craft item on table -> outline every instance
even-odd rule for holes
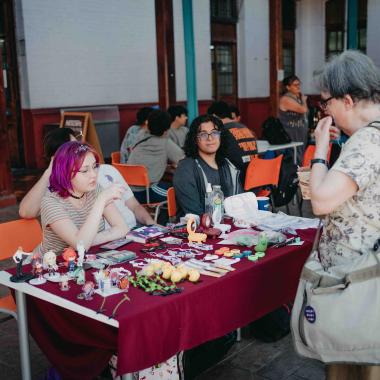
[[[211,217],[209,213],[206,213],[201,216],[201,226],[205,228],[206,229],[210,228],[212,222]]]
[[[259,231],[257,231],[250,229],[239,229],[228,233],[224,240],[218,242],[217,244],[238,245],[248,246],[248,247],[253,245],[257,243],[258,239]]]
[[[207,244],[201,243],[189,242],[191,243],[187,243],[187,244],[189,247],[204,251],[209,251],[213,250],[213,245],[211,244]]]
[[[289,245],[302,245],[303,243],[302,241],[301,243],[300,237],[294,237],[287,239],[284,241],[276,244],[271,247],[276,248],[283,247]]]
[[[159,239],[166,244],[176,245],[180,245],[182,243],[182,239],[170,236],[168,237],[166,237]]]
[[[198,243],[206,241],[207,237],[207,235],[202,233],[197,233],[195,232],[197,227],[196,219],[194,217],[190,217],[187,223],[188,241],[191,242],[198,242]]]
[[[255,249],[256,252],[265,252],[268,246],[268,238],[265,232],[261,232],[259,235],[259,238],[257,243],[254,249]]]
[[[215,263],[216,262],[208,262],[206,263],[202,261],[194,259],[192,259],[188,261],[185,263],[194,263],[206,269],[215,271],[219,273],[225,273],[236,270],[230,266],[227,266]]]
[[[132,260],[136,258],[136,253],[128,250],[119,251],[115,250],[109,250],[111,251],[100,252],[102,253],[97,253],[97,257],[106,260],[105,264],[112,265],[118,264]]]
[[[121,290],[126,291],[129,289],[129,283],[128,276],[123,276],[125,277],[120,278],[118,285],[118,286]]]
[[[56,263],[56,255],[54,251],[50,250],[44,254],[43,259],[43,267],[48,270],[48,272],[44,277],[49,280],[52,280],[52,278],[60,277],[60,275],[57,271],[58,267]]]
[[[73,262],[75,267],[75,261],[77,257],[77,254],[73,247],[68,247],[63,250],[62,257],[64,259],[65,263],[64,263],[67,268],[71,262],[72,263]]]
[[[46,283],[46,279],[43,276],[43,266],[42,257],[40,253],[35,253],[33,254],[32,263],[32,272],[36,278],[31,279],[28,284],[35,285],[41,285],[45,283]]]
[[[156,225],[153,225],[149,226],[143,226],[132,230],[127,233],[126,238],[139,243],[147,243],[149,240],[160,237],[169,232],[167,228]]]
[[[203,231],[206,235],[212,239],[216,239],[222,232],[219,228],[206,228],[208,229],[204,229]]]
[[[59,287],[61,291],[68,291],[70,289],[69,282],[69,277],[66,275],[62,275],[60,278]]]
[[[218,255],[207,254],[203,259],[205,261],[209,261],[214,260],[218,258]]]
[[[248,260],[253,261],[257,261],[261,258],[265,257],[265,252],[258,252],[260,251],[257,252],[253,255],[251,255],[247,256]]]
[[[240,219],[234,219],[233,222],[234,226],[238,228],[247,228],[254,227],[255,225],[254,223]]]
[[[195,220],[198,226],[200,223],[200,217],[198,215],[189,213],[184,216],[180,218],[180,223],[185,225],[185,227],[190,219],[195,219]]]
[[[130,278],[130,282],[134,287],[138,287],[150,294],[155,295],[160,295],[164,296],[172,294],[181,292],[184,288],[178,288],[175,284],[169,285],[162,279],[158,276],[153,278],[149,278],[140,274],[136,273],[136,276]]]
[[[175,256],[175,252],[174,250],[174,255],[169,255],[161,253],[156,253],[158,252],[152,253],[150,253],[151,256],[163,259],[170,262],[172,265],[176,265],[181,262],[181,260],[180,258]]]
[[[167,254],[171,256],[180,257],[178,258],[186,259],[193,258],[200,255],[203,255],[204,253],[195,249],[175,248],[167,250]]]
[[[89,263],[95,260],[96,260],[96,255],[94,254],[87,254],[86,257],[85,262],[88,262]]]
[[[85,253],[85,248],[84,244],[82,240],[80,240],[77,244],[77,250],[78,256],[77,265],[81,267],[82,266],[83,266],[84,259]]]
[[[93,298],[95,286],[94,282],[90,281],[88,281],[83,285],[82,289],[82,293],[81,293],[76,297],[79,299],[83,299],[87,301],[92,300]]]
[[[135,268],[140,268],[145,267],[143,266],[147,263],[146,259],[135,259],[137,260],[133,260],[128,263],[130,264]]]
[[[188,279],[190,282],[197,283],[199,281],[200,277],[200,272],[196,269],[189,269],[188,272]]]
[[[231,249],[228,247],[222,247],[220,248],[214,251],[216,252],[213,252],[217,255],[222,256],[226,253],[224,252],[227,252]]]
[[[22,251],[22,247],[18,247],[17,251],[13,254],[13,259],[16,264],[16,274],[10,277],[10,281],[15,282],[24,282],[28,281],[34,277],[34,273],[23,273],[22,269],[23,261],[24,260],[23,256],[31,256],[32,254],[31,252],[29,253]]]
[[[131,242],[132,240],[128,238],[120,238],[122,239],[115,240],[100,246],[100,248],[108,250],[114,250],[123,246]]]
[[[226,266],[231,266],[236,263],[240,261],[240,259],[238,258],[228,258],[222,257],[224,258],[220,258],[214,261],[214,265],[215,264]]]
[[[187,265],[191,268],[196,269],[198,270],[200,274],[213,277],[217,277],[217,278],[221,277],[226,273],[221,273],[214,271],[209,270],[194,263],[188,263],[187,261]]]
[[[252,251],[250,250],[245,250],[240,253],[236,254],[234,254],[235,259],[236,258],[242,258],[247,257],[251,255],[252,255]]]

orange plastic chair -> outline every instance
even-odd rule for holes
[[[175,192],[174,187],[170,187],[168,190],[167,195],[168,213],[169,218],[175,218],[177,214],[177,208],[176,203]]]
[[[111,162],[112,164],[116,164],[120,163],[120,151],[116,151],[111,153]]]
[[[273,159],[265,159],[255,158],[251,160],[247,168],[244,188],[245,192],[254,188],[266,186],[277,186],[278,184],[281,166],[283,155],[280,155]],[[273,198],[270,190],[259,191],[258,196],[269,195],[272,205],[272,209],[275,210]]]
[[[42,229],[37,219],[22,219],[0,224],[0,236],[3,236],[0,240],[0,261],[11,258],[18,248],[21,247],[26,253],[31,251],[42,241]],[[0,298],[0,312],[1,312],[11,315],[17,320],[16,305],[10,293]]]
[[[315,145],[308,145],[306,149],[304,154],[302,166],[304,167],[306,166],[310,166],[310,163],[313,158],[314,158],[315,148],[316,148]],[[330,142],[329,146],[329,150],[328,153],[327,160],[330,161],[331,152],[332,148],[332,144]]]
[[[161,202],[150,203],[149,193],[150,183],[148,172],[145,166],[141,165],[119,164],[113,164],[114,167],[118,169],[121,174],[128,185],[133,186],[138,186],[145,187],[146,191],[146,197],[147,203],[142,205],[152,208],[156,208]]]

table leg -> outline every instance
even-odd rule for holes
[[[22,373],[22,380],[31,380],[30,352],[29,347],[29,340],[27,320],[26,304],[25,295],[22,291],[15,290],[18,319],[18,328],[20,352],[21,367]]]
[[[294,164],[297,165],[297,147],[295,146],[293,146],[294,154]]]

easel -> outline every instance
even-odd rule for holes
[[[60,124],[60,128],[64,128],[64,127],[72,129],[75,134],[77,138],[81,136],[81,142],[87,142],[95,148],[99,155],[100,159],[100,163],[104,163],[104,160],[102,151],[94,124],[93,123],[92,116],[90,112],[63,112],[61,118]]]

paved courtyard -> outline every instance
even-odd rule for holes
[[[325,380],[324,365],[318,362],[299,357],[294,351],[290,335],[274,343],[263,343],[252,337],[248,328],[242,330],[242,341],[235,344],[228,354],[225,359],[199,376],[196,380],[300,380]],[[5,315],[0,313],[0,337],[0,379],[13,380],[21,379],[20,362],[19,357],[17,323],[12,319],[4,320]],[[38,380],[43,378],[49,366],[49,362],[31,338],[32,380]],[[0,222],[18,219],[18,205],[0,209]],[[305,215],[311,215],[310,204],[304,201],[303,210]],[[0,288],[0,292],[5,290]]]

